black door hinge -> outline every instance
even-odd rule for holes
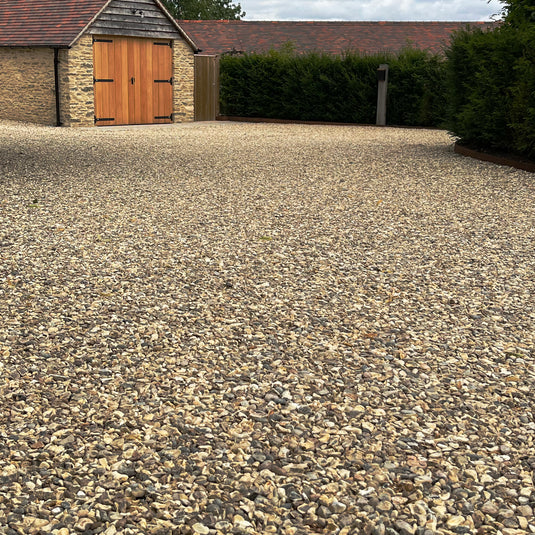
[[[94,117],[94,123],[96,124],[97,122],[106,121],[113,121],[116,119],[114,118],[97,118],[95,115]]]

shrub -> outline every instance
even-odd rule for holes
[[[535,158],[535,29],[533,24],[519,26],[506,23],[491,32],[464,30],[456,33],[447,52],[448,63],[447,90],[449,104],[447,126],[462,144],[474,146],[479,149],[489,149],[516,153]]]
[[[377,97],[377,85],[376,72],[379,64],[388,63],[390,68],[387,102],[387,119],[390,124],[437,126],[444,121],[444,95],[442,91],[445,72],[443,60],[426,52],[407,48],[397,55],[389,54],[362,55],[354,53],[347,53],[341,56],[331,56],[320,53],[298,54],[289,46],[280,51],[273,50],[265,54],[247,54],[243,56],[223,56],[220,63],[221,81],[221,113],[225,115],[370,124],[375,124]]]
[[[421,50],[406,48],[396,57],[391,59],[389,69],[389,79],[387,105],[388,122],[392,124],[420,126],[440,126],[444,123],[446,110],[445,87],[446,68],[444,59]]]

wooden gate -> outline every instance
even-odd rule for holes
[[[96,37],[93,43],[95,119],[96,125],[147,124],[172,122],[173,93],[172,88],[172,41],[112,36],[114,37]]]
[[[219,62],[217,56],[199,55],[195,55],[195,78],[194,101],[194,116],[196,121],[213,121],[219,113]]]

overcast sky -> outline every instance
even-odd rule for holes
[[[397,21],[473,21],[490,20],[492,16],[500,12],[502,5],[498,0],[449,0],[296,0],[234,0],[234,4],[240,4],[246,15],[242,20],[331,20],[376,21],[380,20]]]

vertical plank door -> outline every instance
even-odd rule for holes
[[[172,41],[152,41],[152,80],[153,92],[152,97],[153,107],[153,113],[152,122],[157,123],[168,123],[172,122],[173,101],[173,86],[172,51]]]
[[[149,124],[154,122],[153,117],[153,86],[152,82],[153,70],[153,62],[151,40],[146,39],[138,41],[140,49],[139,54],[139,62],[138,66],[139,77],[142,82],[139,92],[140,97],[136,104],[139,116],[139,124]]]
[[[114,39],[105,37],[107,38],[96,38],[93,44],[94,88],[95,121],[97,125],[111,125],[116,124],[116,100],[115,96],[117,83],[115,75],[115,47]]]
[[[95,119],[97,125],[172,123],[173,98],[172,83],[172,42],[149,39],[116,36],[94,38],[94,78]]]
[[[124,37],[114,37],[115,69],[115,78],[116,82],[115,93],[115,124],[120,125],[124,125],[129,124],[130,120],[129,109],[129,79],[128,56],[128,47],[129,39]]]
[[[151,40],[144,39],[128,38],[128,45],[129,99],[128,110],[129,108],[129,124],[149,124],[153,122],[152,117],[152,65]]]
[[[213,55],[195,55],[194,62],[194,73],[195,79],[194,84],[194,115],[195,121],[214,121],[219,113],[219,61],[217,56]]]

